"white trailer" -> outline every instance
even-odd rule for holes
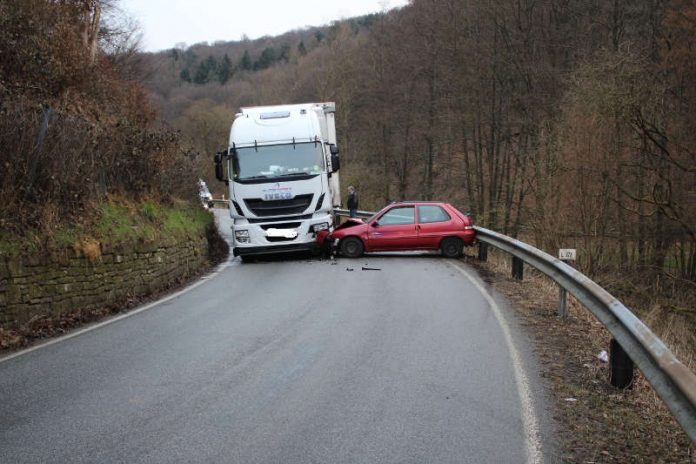
[[[333,208],[341,205],[338,148],[336,144],[335,106],[333,102],[242,108],[232,123],[228,148],[215,156],[216,177],[229,185],[230,213],[233,223],[233,255],[242,257],[317,249],[316,234],[322,230],[331,230],[334,225]]]

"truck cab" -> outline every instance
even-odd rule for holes
[[[334,225],[333,208],[341,204],[338,172],[339,162],[335,130],[335,104],[329,102],[244,108],[236,115],[231,128],[228,148],[216,155],[216,177],[229,185],[229,209],[233,224],[233,254],[243,259],[254,256],[316,249],[316,234],[323,230],[332,230]]]

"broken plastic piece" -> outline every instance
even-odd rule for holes
[[[379,271],[382,269],[376,268],[364,267],[363,265],[362,270],[365,271]]]
[[[609,359],[607,351],[603,350],[597,355],[597,357],[601,362],[606,363],[610,360]]]

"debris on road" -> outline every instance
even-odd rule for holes
[[[606,363],[610,360],[609,359],[607,351],[603,350],[597,355],[597,357],[601,362]]]
[[[352,268],[346,268],[346,271],[354,271],[354,269]]]
[[[365,271],[381,271],[381,269],[377,268],[364,267],[363,265],[362,270]]]

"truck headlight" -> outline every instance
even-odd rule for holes
[[[249,232],[248,230],[236,230],[235,233],[235,238],[237,242],[242,243],[250,243],[250,239]]]
[[[329,229],[329,225],[328,222],[322,222],[324,223],[315,224],[312,226],[315,233],[320,231]]]

